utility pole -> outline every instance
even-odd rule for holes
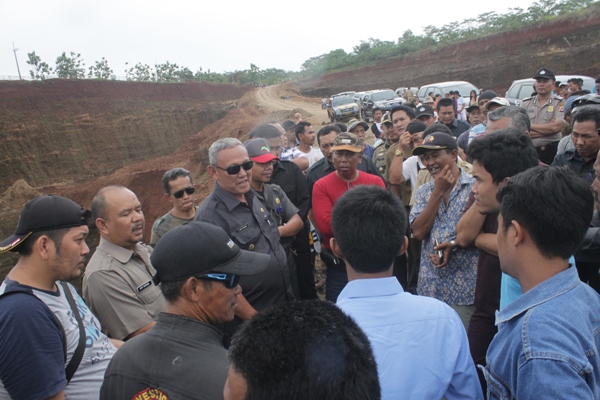
[[[18,71],[20,81],[22,79],[19,66],[17,57],[16,53],[18,50],[18,49],[14,47],[14,41],[13,44],[13,50],[15,57],[15,59]]]

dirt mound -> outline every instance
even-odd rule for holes
[[[366,90],[385,87],[393,89],[410,86],[420,86],[436,82],[458,80],[470,81],[478,87],[494,89],[502,93],[508,89],[513,80],[529,77],[540,67],[550,68],[558,74],[579,74],[597,77],[600,73],[600,53],[597,46],[600,41],[600,4],[591,7],[585,15],[578,14],[535,25],[519,30],[472,40],[430,51],[423,51],[401,59],[388,61],[366,67],[332,74],[299,82],[299,91],[305,95],[319,97],[348,90]]]

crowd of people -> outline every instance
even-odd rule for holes
[[[231,137],[217,140],[209,147],[207,172],[215,188],[199,205],[194,202],[196,190],[190,170],[175,167],[163,175],[164,197],[173,207],[154,222],[149,244],[143,243],[145,213],[134,191],[119,185],[104,186],[91,200],[91,211],[64,197],[49,195],[34,198],[24,206],[14,234],[0,243],[0,252],[18,252],[19,259],[0,287],[0,399],[366,399],[600,399],[600,261],[600,158],[600,96],[582,92],[576,81],[564,91],[551,70],[543,67],[534,74],[536,93],[518,108],[491,90],[471,94],[469,101],[456,101],[461,95],[394,105],[389,112],[373,109],[373,125],[357,120],[315,128],[301,118],[258,125],[244,142]],[[315,285],[315,263],[320,259],[326,269],[325,300],[319,299]],[[89,223],[97,228],[101,241],[87,265]],[[83,276],[81,297],[69,282]],[[367,144],[369,130],[376,139]]]

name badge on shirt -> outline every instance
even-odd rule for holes
[[[151,280],[148,281],[137,287],[137,289],[138,293],[139,293],[151,285]]]
[[[237,229],[236,232],[238,232],[238,233],[248,228],[248,224],[245,224],[245,225]]]
[[[547,110],[548,113],[550,113],[554,112],[554,106],[550,105]]]

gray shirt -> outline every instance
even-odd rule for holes
[[[241,202],[233,195],[227,192],[216,183],[213,191],[197,209],[195,220],[206,222],[219,226],[225,230],[236,244],[242,249],[271,255],[271,261],[264,271],[255,275],[241,276],[240,283],[243,290],[243,294],[251,305],[258,311],[263,310],[272,305],[294,300],[290,279],[290,272],[287,266],[287,260],[285,252],[280,243],[280,238],[276,222],[267,208],[257,197],[255,192],[251,189],[245,196],[247,203]],[[240,323],[236,316],[236,324]]]
[[[149,331],[125,343],[114,356],[106,371],[104,382],[101,389],[100,398],[108,400],[119,399],[222,399],[229,366],[226,351],[221,343],[222,335],[218,329],[206,323],[179,315],[161,313],[155,326]]]

